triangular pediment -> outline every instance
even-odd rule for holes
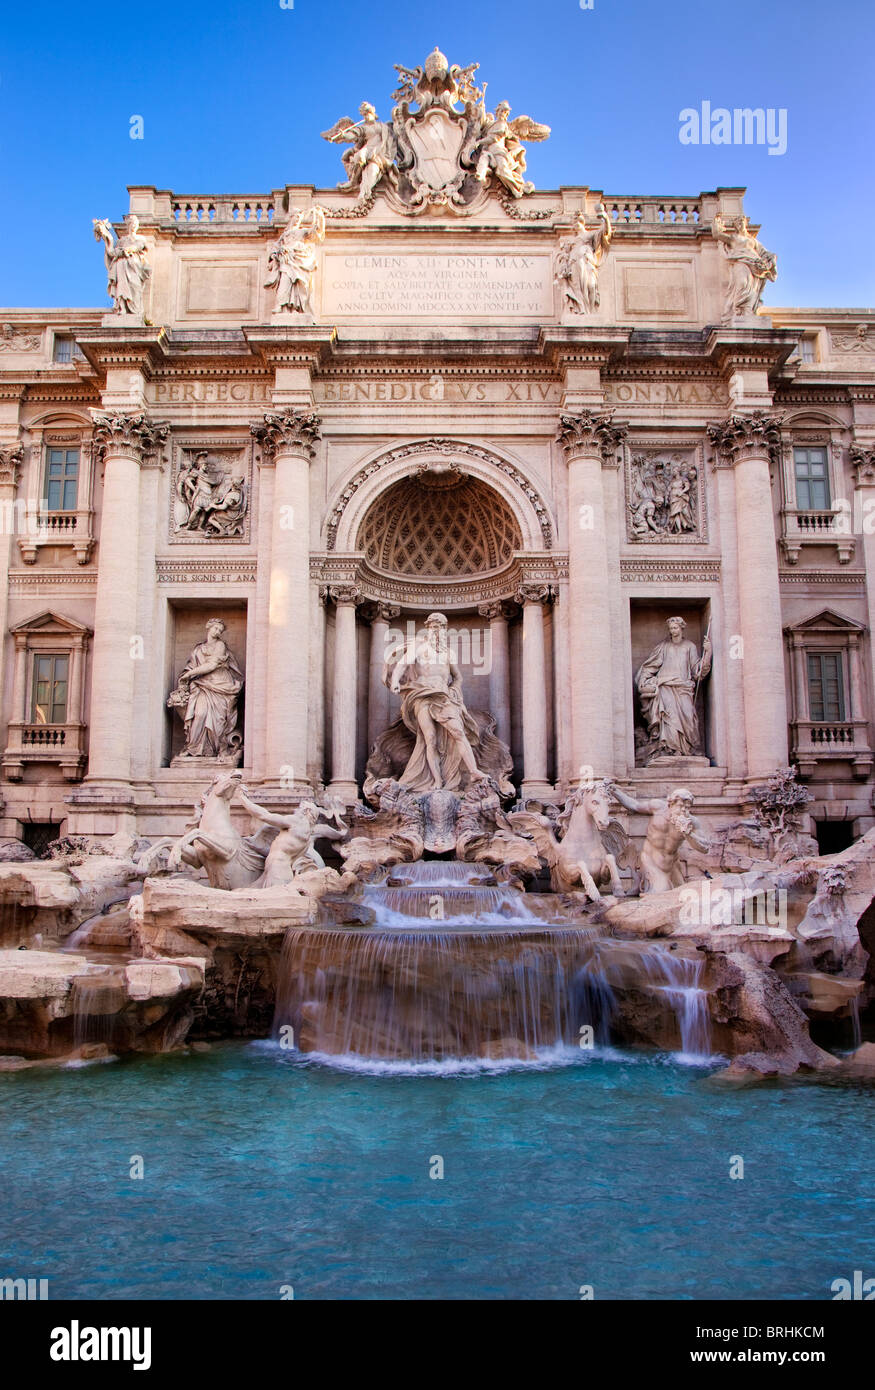
[[[825,609],[817,614],[784,628],[786,633],[808,634],[819,633],[855,633],[862,634],[867,630],[863,625],[829,609]]]
[[[49,609],[10,628],[11,634],[24,633],[36,635],[91,635],[92,629],[76,620],[56,614]]]

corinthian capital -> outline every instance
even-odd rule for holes
[[[850,445],[849,453],[850,459],[855,475],[855,483],[858,487],[875,485],[875,443],[865,445],[855,442]]]
[[[771,458],[780,447],[782,416],[768,415],[761,411],[755,411],[748,414],[733,414],[728,419],[708,426],[708,434],[714,448],[718,466],[732,467],[741,459],[756,455],[765,455]]]
[[[108,454],[121,454],[140,460],[143,455],[154,454],[167,439],[169,432],[169,424],[150,421],[145,414],[116,412],[108,413],[93,411],[93,439],[98,458],[104,461]]]
[[[6,446],[0,446],[0,484],[11,484],[15,486],[18,480],[19,470],[23,461],[24,451],[21,444]]]
[[[251,425],[251,433],[257,439],[266,458],[274,458],[278,452],[291,452],[309,460],[314,455],[316,443],[320,436],[321,419],[317,414],[293,407],[289,407],[277,412],[266,412],[262,422]]]
[[[627,426],[614,422],[612,413],[584,410],[576,415],[561,415],[557,440],[562,444],[568,461],[582,454],[599,453],[603,463],[611,465],[617,463],[617,449],[627,433]]]

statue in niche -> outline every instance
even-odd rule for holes
[[[775,281],[777,274],[777,257],[763,247],[750,229],[747,217],[742,216],[727,223],[720,214],[716,214],[713,223],[713,235],[722,245],[724,255],[729,265],[730,280],[724,304],[722,323],[727,324],[735,318],[756,315],[766,281]]]
[[[367,202],[382,179],[387,176],[391,183],[398,181],[394,165],[397,152],[397,144],[392,125],[379,120],[374,105],[364,101],[359,108],[361,119],[358,123],[347,117],[341,117],[330,130],[322,133],[322,137],[332,143],[352,143],[352,148],[344,152],[342,161],[347,174],[347,182],[338,185],[338,191],[358,193],[360,202]]]
[[[657,645],[638,670],[635,679],[651,741],[651,758],[664,756],[683,757],[693,754],[699,747],[699,722],[695,706],[699,683],[711,670],[712,645],[707,632],[703,640],[701,657],[692,641],[683,637],[686,624],[682,617],[674,616],[667,620],[669,637]]]
[[[654,539],[668,535],[679,536],[696,532],[696,485],[698,476],[695,465],[687,466],[677,455],[670,462],[638,454],[631,460],[630,475],[630,493],[628,506],[632,536],[637,539]]]
[[[460,672],[449,651],[447,637],[447,619],[443,614],[433,613],[426,620],[424,633],[418,635],[411,649],[406,645],[389,653],[384,666],[384,682],[390,690],[401,694],[401,717],[404,725],[415,737],[415,747],[398,781],[411,791],[455,790],[488,774],[478,766],[472,743],[478,741],[480,729],[463,704]]]
[[[311,315],[311,292],[317,265],[317,246],[324,240],[326,223],[324,209],[315,207],[306,212],[301,210],[294,213],[279,239],[269,250],[268,265],[274,269],[272,275],[265,285],[276,290],[274,312],[297,312]]]
[[[639,854],[639,865],[642,877],[642,893],[665,892],[683,884],[684,880],[677,853],[683,843],[687,842],[700,852],[707,853],[711,843],[704,835],[698,822],[690,812],[695,798],[686,788],[675,788],[666,799],[657,798],[638,801],[610,783],[607,789],[628,811],[651,816],[644,843]]]
[[[347,835],[348,829],[335,807],[330,817],[336,823],[331,826],[320,819],[326,812],[313,801],[304,801],[288,814],[275,813],[253,801],[241,782],[238,787],[238,798],[248,812],[267,826],[278,828],[278,832],[268,850],[263,873],[252,886],[256,888],[268,888],[292,882],[299,875],[313,869],[322,870],[326,868],[324,861],[314,847],[315,840],[321,838],[340,840]]]
[[[95,239],[104,243],[107,275],[107,292],[113,301],[113,312],[143,318],[145,291],[151,276],[151,268],[148,262],[148,244],[138,235],[139,219],[132,213],[125,218],[123,234],[115,241],[111,224],[107,219],[93,220]]]
[[[182,505],[178,517],[178,529],[197,532],[202,535],[225,538],[243,536],[248,501],[245,477],[241,474],[231,474],[222,470],[204,449],[196,452],[180,465],[176,483],[176,491]]]
[[[237,702],[244,683],[243,674],[223,638],[225,623],[219,619],[210,619],[206,625],[206,639],[193,649],[167,702],[168,707],[179,712],[185,724],[185,746],[172,765],[189,760],[208,759],[236,766],[242,757],[243,738],[237,730]]]
[[[571,313],[588,314],[598,311],[600,303],[599,270],[609,248],[612,236],[612,224],[603,203],[598,203],[595,226],[588,227],[585,212],[578,217],[575,236],[562,240],[557,255],[555,279],[562,289],[565,297],[565,306]]]

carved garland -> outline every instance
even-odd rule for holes
[[[394,461],[426,453],[476,458],[498,469],[511,479],[529,500],[538,517],[545,550],[553,549],[553,530],[547,507],[541,497],[519,470],[509,463],[485,448],[444,438],[435,438],[401,446],[388,452],[364,467],[348,482],[330,515],[327,525],[327,550],[335,550],[338,527],[348,504],[354,495],[368,479]]]

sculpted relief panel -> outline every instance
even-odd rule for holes
[[[626,468],[627,538],[635,542],[702,542],[707,541],[704,478],[698,449],[637,448],[633,445],[629,449]]]
[[[251,445],[225,440],[202,440],[175,446],[171,484],[170,542],[217,541],[247,542],[249,538],[249,506],[251,471]]]

